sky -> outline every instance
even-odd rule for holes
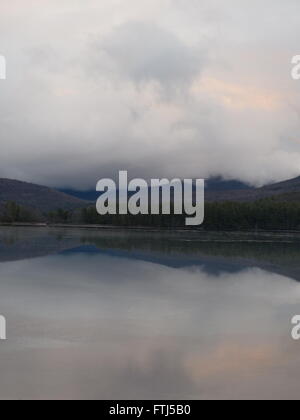
[[[300,53],[300,5],[298,0],[173,0],[25,0],[2,0],[0,7],[0,52],[7,60],[7,80],[0,80],[0,176],[61,188],[94,189],[100,178],[116,178],[119,170],[129,170],[129,178],[206,178],[214,176],[240,180],[257,186],[294,177],[300,175],[300,82],[291,78],[291,58]]]

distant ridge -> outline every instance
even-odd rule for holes
[[[224,180],[219,177],[215,177],[207,180],[206,183],[206,187],[207,191],[220,191],[243,190],[248,190],[253,188],[239,181],[232,180],[228,181]],[[86,200],[93,202],[96,202],[100,194],[95,189],[93,190],[80,191],[71,189],[60,189],[58,190],[67,194],[81,199]]]
[[[88,202],[66,194],[57,190],[35,184],[15,180],[0,178],[0,206],[9,201],[13,201],[22,206],[32,209],[36,209],[42,212],[47,212],[56,210],[60,208],[66,210],[74,210],[78,208],[86,207],[90,203]]]
[[[300,175],[299,177],[289,180],[264,186],[265,187],[257,188],[251,187],[241,182],[233,180],[229,181],[223,180],[220,178],[211,178],[206,181],[206,186],[205,199],[210,202],[215,201],[238,201],[243,202],[252,201],[273,196],[284,201],[289,201],[293,200],[298,201],[300,200]],[[88,200],[91,202],[95,202],[99,196],[99,193],[93,190],[83,191],[70,190],[60,190],[63,192],[78,198]]]
[[[14,201],[19,205],[29,209],[35,209],[41,212],[45,213],[59,209],[68,210],[74,210],[90,206],[96,200],[99,195],[96,191],[89,191],[85,193],[78,193],[83,198],[75,197],[76,192],[72,190],[67,190],[69,193],[39,185],[15,180],[0,178],[0,209],[7,201]],[[300,176],[290,180],[264,186],[260,188],[251,188],[237,181],[224,181],[217,179],[209,180],[206,190],[205,196],[205,200],[209,202],[234,201],[243,202],[249,202],[269,197],[273,197],[279,201],[300,201]]]
[[[299,201],[300,197],[300,176],[295,178],[285,181],[264,186],[260,188],[234,190],[220,191],[206,191],[206,200],[211,202],[216,201],[238,201],[242,202],[253,201],[269,197],[273,197],[283,201]]]

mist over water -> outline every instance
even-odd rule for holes
[[[1,250],[0,277],[0,313],[6,317],[8,326],[7,341],[0,343],[0,398],[69,399],[173,399],[248,398],[297,398],[299,394],[300,366],[299,343],[291,340],[291,318],[299,312],[300,284],[297,280],[297,246],[283,244],[276,249],[269,244],[260,259],[251,252],[251,244],[239,243],[240,257],[229,243],[222,248],[214,242],[199,243],[193,235],[188,243],[186,234],[95,232],[72,230],[54,230],[12,229],[2,228],[0,232]],[[282,247],[289,251],[283,256]]]

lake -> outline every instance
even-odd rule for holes
[[[0,341],[0,399],[199,399],[300,398],[300,343],[291,339],[291,318],[300,312],[300,241],[298,236],[241,234],[182,232],[135,231],[44,228],[17,228],[1,227],[0,232],[0,313],[7,319],[7,341]]]

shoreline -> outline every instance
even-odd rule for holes
[[[289,235],[300,234],[300,230],[275,230],[277,229],[269,230],[210,230],[187,228],[182,227],[180,228],[157,227],[129,226],[103,225],[81,224],[59,224],[37,223],[1,223],[0,227],[10,227],[47,228],[79,229],[112,230],[144,231],[154,232],[187,232],[203,234],[207,234],[211,233],[218,234],[249,234],[253,235],[268,234],[275,234]]]

